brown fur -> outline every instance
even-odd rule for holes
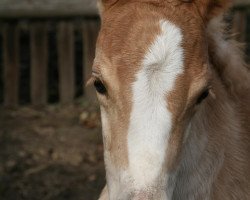
[[[233,41],[224,41],[219,15],[229,4],[228,0],[195,0],[191,3],[184,3],[179,0],[103,0],[101,15],[102,19],[102,26],[97,45],[97,56],[95,60],[94,68],[102,77],[103,81],[108,89],[108,97],[99,97],[101,105],[107,109],[110,122],[109,138],[104,138],[105,149],[111,157],[113,163],[118,167],[125,169],[128,165],[127,140],[127,132],[132,103],[131,98],[132,94],[131,84],[135,79],[135,74],[140,68],[140,63],[148,47],[160,31],[156,24],[161,19],[167,19],[181,28],[183,32],[183,46],[185,53],[185,73],[178,78],[174,91],[166,97],[169,109],[174,116],[173,121],[174,126],[171,135],[166,160],[168,164],[165,170],[172,171],[177,169],[179,164],[185,166],[182,162],[186,154],[190,149],[189,143],[190,137],[202,137],[202,133],[207,133],[208,143],[204,150],[204,156],[197,166],[205,166],[204,168],[194,169],[198,175],[205,178],[209,177],[202,169],[209,169],[218,164],[213,175],[216,177],[211,185],[211,199],[218,200],[240,199],[245,200],[250,199],[250,105],[250,76],[240,52]],[[196,107],[195,102],[201,91],[207,86],[211,87],[210,95],[204,104]],[[192,128],[193,132],[185,142],[183,131],[192,118]],[[193,195],[195,199],[205,199],[202,192],[194,189],[193,193],[187,195]],[[223,42],[228,46],[224,50],[219,42]],[[176,192],[180,192],[177,187]]]

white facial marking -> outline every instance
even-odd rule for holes
[[[133,103],[129,126],[128,139],[128,147],[129,167],[128,171],[134,183],[134,189],[139,190],[153,186],[156,179],[163,175],[161,173],[165,158],[165,154],[172,125],[171,122],[171,114],[167,107],[167,94],[173,90],[176,79],[183,71],[183,58],[182,37],[181,30],[173,24],[167,21],[160,21],[161,32],[156,38],[146,55],[142,64],[143,66],[137,75],[137,79],[133,85]],[[160,180],[166,181],[166,178],[161,177]]]

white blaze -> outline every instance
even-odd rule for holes
[[[172,126],[171,121],[171,114],[167,107],[167,101],[166,97],[168,93],[172,91],[174,87],[176,79],[183,71],[183,59],[182,36],[181,30],[173,24],[167,21],[160,21],[161,32],[157,37],[144,58],[141,69],[136,76],[136,80],[133,85],[133,103],[129,126],[128,139],[129,166],[128,173],[133,180],[135,189],[139,190],[148,187],[153,186],[155,180],[160,176],[163,165],[170,132]]]

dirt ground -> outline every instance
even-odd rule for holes
[[[61,200],[91,200],[97,199],[105,182],[102,139],[98,107],[90,104],[87,100],[80,99],[72,105],[63,106],[53,105],[43,108],[22,107],[17,109],[12,109],[0,108],[0,200]]]

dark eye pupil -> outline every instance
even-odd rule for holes
[[[98,93],[103,94],[105,94],[106,93],[106,89],[102,82],[98,80],[97,79],[94,83],[94,85]]]
[[[207,98],[209,94],[209,90],[205,90],[200,96],[197,100],[196,104],[200,104],[203,100]]]

